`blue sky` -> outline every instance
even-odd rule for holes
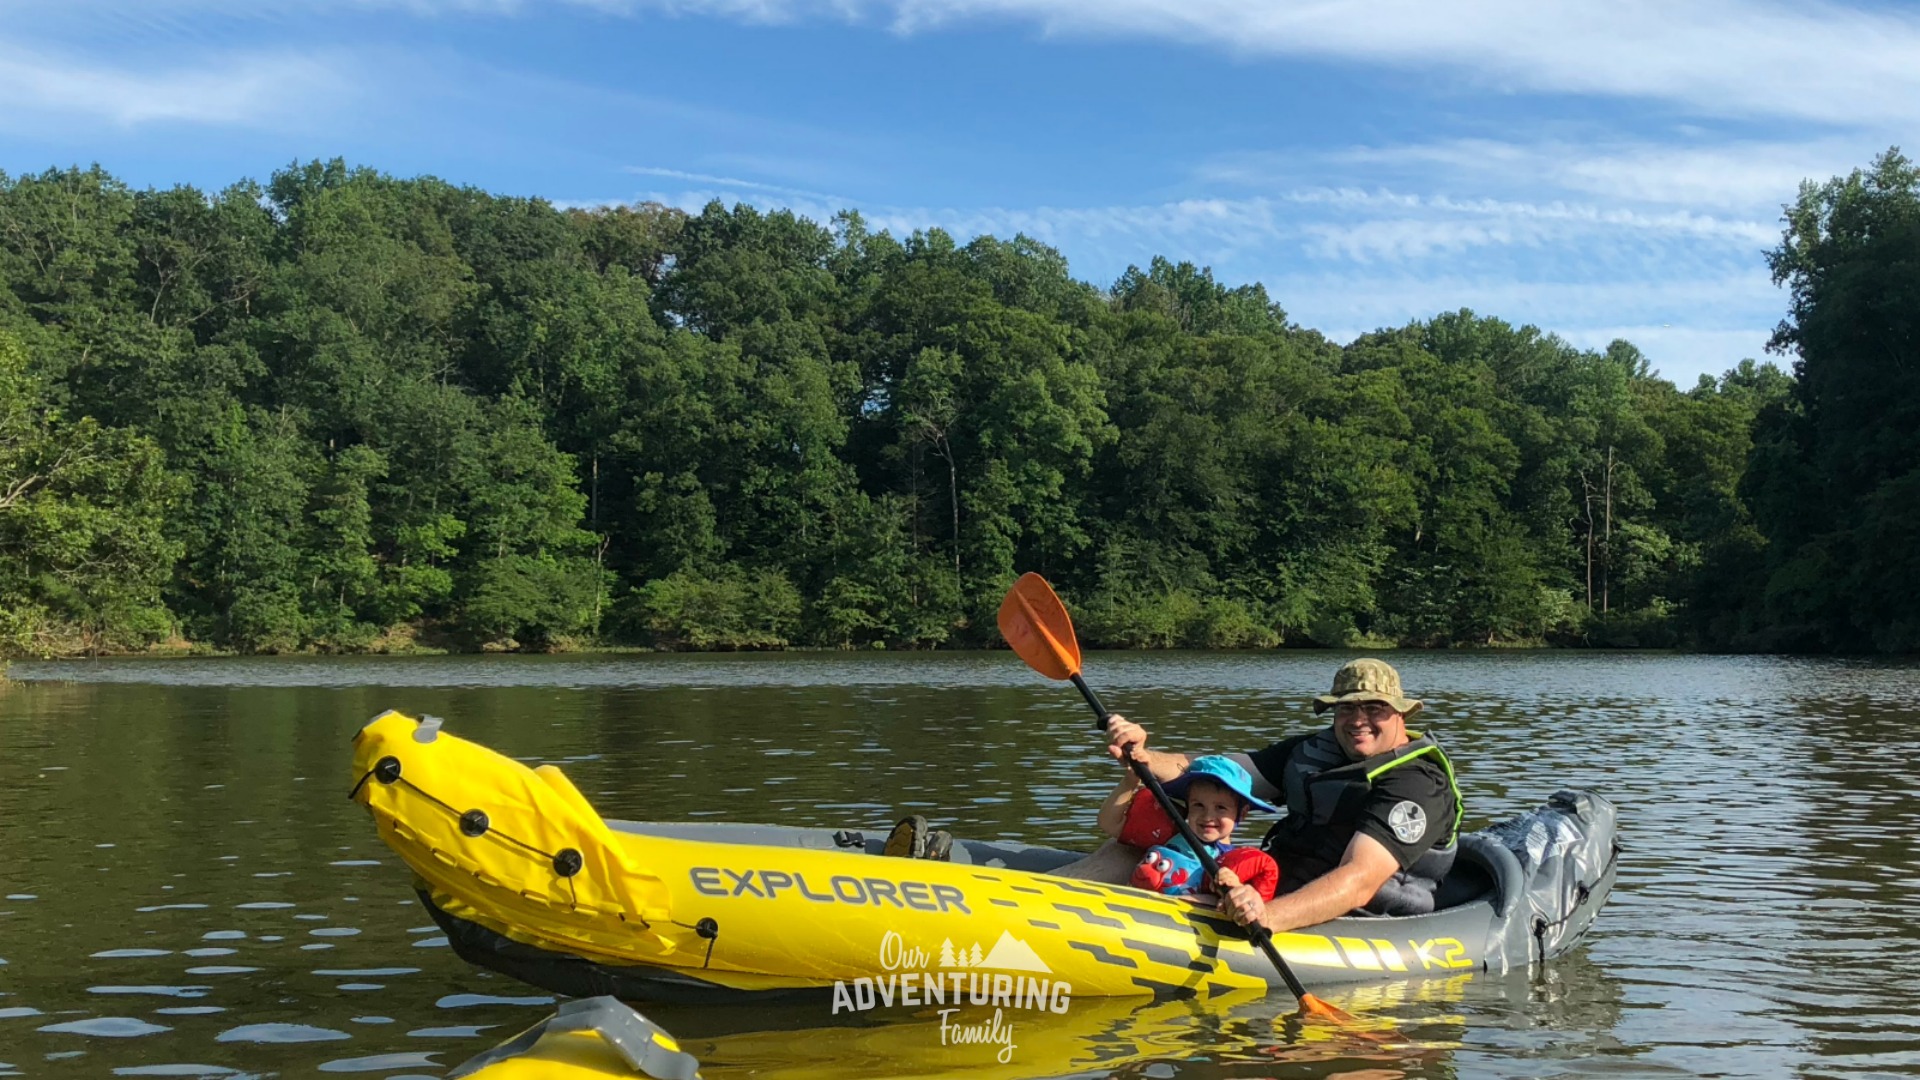
[[[0,168],[12,174],[95,160],[135,186],[219,186],[319,156],[576,204],[653,199],[696,209],[711,198],[791,207],[821,219],[846,206],[897,232],[937,225],[963,235],[1028,233],[1063,250],[1078,276],[1102,285],[1156,253],[1209,265],[1227,283],[1260,280],[1297,321],[1339,338],[1461,307],[1543,327],[1586,347],[1626,336],[1682,387],[1762,351],[1785,306],[1762,261],[1800,180],[1844,173],[1920,131],[1920,7],[1886,4],[1494,0],[283,0],[0,0]]]

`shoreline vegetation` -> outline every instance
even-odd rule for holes
[[[1155,258],[1103,288],[1073,279],[1062,255],[1031,239],[872,232],[853,211],[826,222],[715,202],[696,215],[652,204],[579,210],[316,160],[210,194],[187,187],[134,191],[97,166],[0,177],[0,657],[599,649],[966,648],[994,645],[994,607],[1018,570],[1053,580],[1094,648],[1591,646],[1818,652],[1913,652],[1920,640],[1920,372],[1920,174],[1895,150],[1848,176],[1801,186],[1766,263],[1789,300],[1772,348],[1793,360],[1793,374],[1750,361],[1684,390],[1659,377],[1630,342],[1579,350],[1552,334],[1459,310],[1338,344],[1294,322],[1261,285],[1226,286],[1201,267]]]

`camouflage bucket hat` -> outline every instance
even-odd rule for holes
[[[1320,713],[1344,702],[1382,701],[1391,705],[1405,716],[1411,716],[1423,707],[1422,701],[1404,696],[1399,673],[1384,661],[1368,658],[1352,661],[1342,666],[1335,674],[1332,692],[1313,698],[1314,713]]]

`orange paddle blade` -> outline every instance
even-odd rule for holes
[[[1310,993],[1299,998],[1300,1010],[1303,1015],[1316,1017],[1343,1024],[1353,1023],[1357,1022],[1356,1018]]]
[[[1309,993],[1302,995],[1299,1001],[1299,1013],[1303,1018],[1319,1020],[1339,1026],[1347,1035],[1368,1042],[1385,1045],[1390,1041],[1386,1035],[1362,1028],[1362,1022],[1356,1017]]]
[[[1021,576],[1004,598],[997,619],[1000,632],[1011,647],[1028,665],[1047,677],[1058,680],[1068,679],[1080,671],[1080,651],[1069,614],[1049,584],[1038,574],[1030,572]]]

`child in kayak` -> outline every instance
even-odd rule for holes
[[[1251,808],[1274,812],[1276,808],[1252,795],[1251,779],[1243,767],[1225,756],[1197,757],[1182,776],[1164,785],[1169,796],[1186,801],[1186,819],[1195,836],[1210,849],[1221,868],[1226,886],[1245,883],[1270,900],[1281,878],[1276,862],[1257,847],[1233,847],[1230,835]],[[1214,892],[1216,883],[1204,880],[1202,864],[1149,790],[1143,787],[1131,768],[1099,813],[1099,824],[1104,832],[1126,844],[1149,849],[1133,872],[1131,885],[1169,895],[1191,895]]]

